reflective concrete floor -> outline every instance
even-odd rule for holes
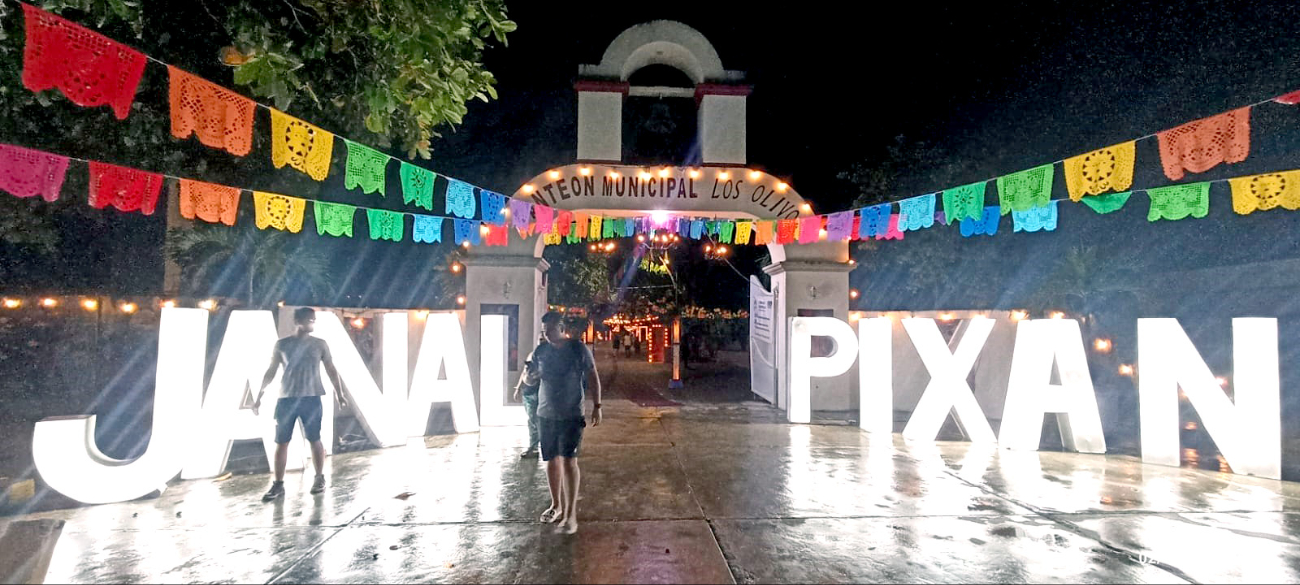
[[[614,388],[604,426],[589,428],[582,456],[581,531],[562,537],[534,521],[547,504],[545,475],[539,462],[516,456],[526,440],[521,429],[485,428],[481,433],[432,438],[401,448],[335,456],[326,467],[331,486],[323,496],[309,496],[310,478],[290,474],[287,497],[273,505],[259,502],[269,479],[264,475],[176,483],[157,499],[32,515],[68,520],[47,577],[49,582],[742,582],[1300,582],[1300,485],[1211,472],[1144,465],[1132,458],[1053,453],[1017,453],[959,443],[906,444],[899,438],[873,441],[853,427],[782,425],[780,413],[758,402],[707,401],[708,391],[673,396],[681,407],[641,407],[617,395],[662,387],[659,370],[626,361],[605,371]]]

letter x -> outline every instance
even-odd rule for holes
[[[964,333],[955,352],[951,352],[933,319],[925,318],[903,318],[903,324],[928,371],[931,379],[903,432],[904,439],[928,441],[935,440],[949,413],[953,413],[960,427],[972,442],[995,442],[996,438],[968,383],[967,378],[993,327],[994,319],[977,318],[967,321]]]

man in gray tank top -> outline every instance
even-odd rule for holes
[[[253,407],[254,414],[258,413],[263,395],[282,365],[284,369],[281,384],[281,395],[275,407],[276,431],[275,481],[262,500],[271,501],[284,496],[283,481],[287,464],[288,449],[296,423],[301,420],[306,437],[311,445],[312,459],[316,474],[311,493],[315,495],[324,492],[325,480],[323,475],[324,449],[320,434],[323,415],[322,397],[326,394],[320,375],[322,365],[335,389],[340,408],[346,407],[347,402],[342,393],[342,384],[325,341],[310,334],[314,331],[315,310],[304,307],[295,310],[294,315],[297,330],[295,334],[277,341],[272,361]]]

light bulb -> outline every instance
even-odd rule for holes
[[[121,305],[120,310],[124,313],[131,314],[137,311],[137,304],[128,302]]]
[[[718,179],[721,180],[725,181],[729,180],[730,175],[729,172],[725,171],[720,171],[718,174]]]
[[[58,306],[58,300],[51,298],[46,298],[41,301],[42,306],[48,308],[52,308]]]
[[[205,300],[199,303],[199,307],[207,310],[211,310],[215,308],[216,304],[214,300]]]
[[[82,301],[82,307],[88,311],[95,311],[98,307],[98,302],[93,299],[87,299]]]
[[[522,188],[523,193],[531,195],[535,191],[535,187],[531,184],[525,184]]]
[[[776,186],[776,190],[779,192],[783,192],[788,189],[788,184],[784,182],[778,182]]]
[[[589,167],[581,167],[579,170],[580,175],[585,176],[590,176],[592,173],[592,169]]]
[[[691,179],[695,179],[699,178],[700,174],[700,171],[696,169],[691,169],[688,173],[688,174]]]
[[[761,172],[755,170],[751,170],[749,174],[749,178],[754,181],[758,180],[761,176]]]
[[[548,172],[548,177],[552,180],[556,180],[560,178],[561,174],[558,170],[552,170]]]
[[[666,167],[659,171],[659,176],[665,178],[670,176],[670,169]]]
[[[21,307],[22,301],[18,299],[4,299],[3,304],[4,307],[10,309],[15,309]]]

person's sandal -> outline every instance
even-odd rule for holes
[[[559,520],[560,513],[558,510],[552,509],[548,509],[543,513],[539,519],[540,522],[545,523],[553,523]]]

